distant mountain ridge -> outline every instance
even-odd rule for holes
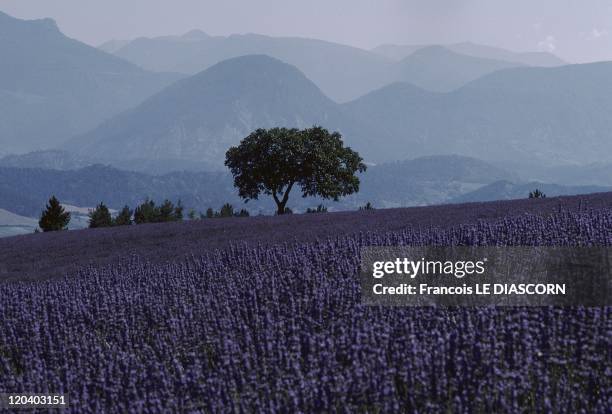
[[[14,18],[0,11],[0,146],[3,152],[22,152],[50,148],[68,139],[73,135],[87,131],[103,120],[139,103],[148,96],[177,80],[182,75],[148,72],[115,56],[107,54],[63,35],[53,20],[49,19],[27,21]]]
[[[419,46],[412,51],[421,55],[407,54],[400,59],[389,58],[383,54],[335,43],[318,40],[292,37],[273,37],[253,34],[222,36],[211,36],[196,29],[181,36],[166,36],[154,38],[139,38],[132,41],[107,42],[101,48],[149,70],[179,72],[189,74],[195,74],[225,60],[246,55],[265,54],[297,67],[328,96],[337,102],[346,102],[393,82],[404,81],[429,90],[445,92],[461,86],[467,82],[492,71],[527,64],[518,60],[505,61],[504,57],[518,58],[519,54],[508,52],[504,55],[499,49],[489,48],[495,52],[467,53],[441,46]],[[428,53],[428,49],[445,51],[437,54]],[[394,61],[407,60],[400,63]]]
[[[568,63],[553,54],[546,52],[514,52],[501,48],[467,42],[462,43],[435,45],[402,45],[386,44],[375,47],[371,51],[393,60],[399,61],[411,55],[421,49],[432,46],[440,46],[456,53],[479,58],[503,61],[524,65],[531,66],[551,67],[564,65]]]
[[[449,202],[453,203],[478,202],[527,198],[529,193],[537,189],[541,191],[548,197],[553,197],[563,195],[575,195],[589,193],[607,192],[612,191],[612,186],[608,187],[604,186],[570,186],[554,184],[549,184],[537,182],[523,183],[518,184],[503,180],[500,180],[468,193],[456,197]]]
[[[208,207],[218,208],[225,202],[248,208],[255,213],[261,210],[269,213],[274,211],[273,202],[266,197],[245,205],[238,195],[229,172],[176,172],[155,176],[122,170],[102,165],[93,165],[73,170],[54,170],[35,168],[18,168],[0,167],[0,208],[25,216],[36,217],[50,196],[55,195],[65,204],[91,207],[102,201],[112,208],[120,208],[126,203],[133,206],[148,197],[157,200],[169,199],[176,200],[181,199],[185,206],[203,211]],[[309,198],[303,199],[297,190],[290,197],[290,207],[300,212],[322,203],[334,210],[353,210],[369,201],[378,208],[442,203],[496,180],[515,179],[514,175],[485,162],[467,157],[444,156],[417,159],[369,167],[365,173],[360,175],[361,187],[359,192],[336,203],[331,201]]]
[[[358,119],[367,119],[370,124],[378,126],[384,131],[384,146],[389,149],[388,157],[407,158],[417,156],[440,154],[460,154],[490,161],[517,161],[548,164],[581,164],[597,162],[609,162],[609,155],[612,150],[612,117],[608,116],[612,110],[612,61],[547,68],[522,67],[502,70],[483,76],[452,92],[441,94],[425,93],[409,85],[393,84],[344,105],[344,109]]]
[[[346,144],[360,152],[367,162],[378,163],[430,155],[458,154],[495,162],[516,161],[537,164],[577,164],[609,161],[612,101],[612,62],[544,68],[520,67],[500,70],[484,76],[448,93],[433,93],[406,83],[391,84],[346,104],[339,105],[328,98],[295,67],[263,55],[230,59],[166,88],[137,107],[110,120],[93,130],[71,141],[62,148],[82,156],[111,161],[137,159],[161,160],[170,159],[200,162],[222,168],[225,151],[257,128],[281,126],[302,128],[316,124],[342,132]]]
[[[137,38],[112,53],[147,70],[178,72],[193,75],[225,60],[243,56],[265,54],[297,67],[329,96],[336,101],[347,101],[385,84],[387,80],[384,75],[390,62],[384,57],[361,49],[319,40],[290,37],[279,38],[254,34],[232,35],[227,37],[207,35],[200,31],[192,31],[180,36],[166,36],[154,38]]]
[[[417,50],[397,63],[391,70],[393,74],[389,77],[394,81],[399,81],[412,84],[430,91],[439,92],[449,92],[485,75],[499,70],[522,66],[522,64],[465,55],[460,54],[441,46],[429,46]]]
[[[222,166],[227,149],[237,143],[255,129],[280,126],[304,128],[317,124],[345,133],[351,138],[346,141],[365,151],[375,131],[369,132],[367,125],[345,113],[339,106],[328,98],[309,80],[293,66],[263,55],[255,55],[230,59],[220,63],[192,77],[180,81],[153,96],[137,107],[104,123],[92,131],[69,142],[63,148],[83,156],[96,157],[103,160],[154,159],[168,158],[202,162],[211,165]]]

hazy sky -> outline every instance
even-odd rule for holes
[[[107,40],[183,33],[196,28],[214,35],[249,32],[272,35],[312,37],[368,48],[384,43],[414,44],[470,41],[499,46],[516,50],[548,50],[573,63],[597,60],[612,60],[612,0],[420,0],[193,0],[0,0],[0,10],[19,18],[33,18],[50,17],[55,19],[64,33],[92,45],[97,45]]]

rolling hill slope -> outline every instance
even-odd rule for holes
[[[500,180],[465,194],[459,196],[451,200],[450,203],[481,202],[503,200],[522,199],[526,198],[531,191],[538,189],[544,193],[547,197],[554,197],[562,195],[573,195],[589,193],[599,193],[612,191],[612,187],[598,186],[569,186],[536,182],[522,183],[512,183],[505,180]]]
[[[530,66],[552,67],[567,64],[565,62],[553,54],[545,52],[514,52],[501,48],[468,42],[440,45],[445,48],[456,53],[479,58],[510,62]],[[393,60],[398,61],[404,59],[419,50],[434,45],[403,45],[385,44],[372,49],[371,51]]]
[[[74,151],[81,155],[105,160],[152,159],[177,159],[203,162],[216,167],[222,167],[226,150],[257,128],[281,126],[302,128],[318,124],[343,132],[346,142],[365,152],[375,152],[375,148],[369,149],[374,132],[368,133],[368,126],[346,114],[339,106],[328,98],[296,68],[273,58],[258,55],[235,58],[220,63],[192,77],[182,80],[160,92],[137,107],[112,119],[90,132],[71,141],[64,149]]]
[[[153,263],[166,263],[192,254],[197,257],[217,249],[231,248],[243,243],[268,246],[298,242],[310,242],[330,238],[335,240],[339,235],[366,233],[374,231],[380,233],[433,228],[438,229],[450,229],[465,224],[531,214],[544,215],[557,211],[562,207],[569,210],[578,210],[581,206],[595,209],[612,208],[612,193],[529,200],[519,200],[410,208],[313,214],[220,219],[132,226],[62,232],[54,232],[0,239],[0,282],[13,278],[36,280],[48,276],[60,276],[76,270],[82,266],[106,266],[137,255]]]
[[[545,165],[578,164],[609,161],[608,154],[611,149],[612,119],[608,115],[612,109],[612,62],[564,66],[551,68],[511,68],[494,72],[449,93],[432,93],[408,84],[391,84],[347,104],[339,105],[330,100],[296,68],[265,56],[246,56],[225,61],[203,72],[169,87],[137,107],[114,118],[88,133],[73,140],[63,148],[84,156],[111,161],[137,159],[159,160],[166,159],[185,160],[221,167],[225,151],[256,128],[277,126],[302,127],[319,124],[342,133],[346,143],[356,149],[368,162],[384,162],[430,155],[459,154],[489,161],[511,161]]]
[[[612,110],[612,61],[590,64],[572,65],[550,68],[514,68],[494,72],[449,93],[441,94],[424,93],[408,85],[390,85],[343,106],[357,119],[366,119],[373,125],[379,126],[384,133],[384,148],[388,150],[387,157],[405,158],[433,154],[460,154],[486,160],[517,161],[547,164],[610,162],[612,119],[609,114]]]
[[[225,37],[208,35],[202,31],[194,30],[182,36],[169,36],[153,38],[139,38],[114,51],[115,55],[149,70],[178,72],[188,74],[196,74],[224,60],[247,55],[265,54],[297,67],[329,96],[336,101],[347,101],[385,84],[386,79],[380,76],[390,63],[387,59],[376,54],[357,48],[319,40],[290,37],[272,37],[254,34],[236,35]]]
[[[0,146],[5,153],[51,148],[67,140],[73,135],[87,131],[103,120],[137,104],[149,96],[178,79],[180,75],[148,72],[128,62],[64,36],[51,19],[28,21],[16,19],[0,12]]]
[[[465,55],[457,53],[441,46],[430,46],[419,49],[393,66],[389,77],[390,81],[406,82],[427,90],[437,92],[447,92],[460,87],[487,74],[504,69],[521,66],[522,64]]]
[[[209,207],[217,209],[227,201],[238,208],[248,208],[252,214],[272,214],[275,210],[274,204],[268,196],[245,204],[238,196],[230,174],[226,172],[174,172],[156,176],[121,170],[99,164],[74,170],[48,170],[36,168],[12,168],[0,167],[0,208],[24,216],[37,217],[50,196],[55,194],[63,204],[81,207],[92,207],[103,201],[110,208],[119,209],[127,204],[133,208],[147,197],[159,202],[165,199],[176,201],[180,199],[188,212],[192,209],[203,212]],[[331,211],[354,210],[368,202],[379,208],[440,204],[461,201],[478,201],[513,198],[526,198],[529,191],[539,188],[549,195],[581,194],[604,191],[605,187],[589,186],[566,186],[536,183],[516,184],[516,175],[477,159],[458,156],[436,156],[372,166],[360,176],[361,183],[359,192],[335,202],[316,198],[302,198],[298,189],[293,191],[289,200],[289,207],[296,212],[303,212],[322,203]]]
[[[189,74],[195,74],[227,59],[246,55],[265,54],[297,67],[328,96],[337,102],[346,102],[392,82],[403,81],[434,91],[447,91],[463,85],[467,82],[492,71],[524,64],[516,61],[505,61],[501,58],[465,54],[439,46],[425,47],[413,56],[404,55],[405,61],[397,63],[381,54],[339,44],[317,40],[292,37],[272,37],[253,34],[224,36],[210,36],[203,32],[195,30],[180,36],[167,36],[155,38],[141,38],[128,42],[110,42],[100,47],[120,57],[149,70],[164,71],[174,71]],[[513,57],[512,53],[508,51],[507,56]]]

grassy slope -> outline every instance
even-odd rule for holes
[[[84,265],[102,266],[135,254],[141,255],[154,262],[163,262],[190,254],[198,255],[216,248],[225,248],[233,243],[270,244],[297,241],[305,241],[367,231],[380,232],[399,230],[409,227],[446,227],[483,220],[492,220],[506,216],[526,213],[545,214],[559,208],[576,209],[580,207],[601,208],[612,208],[612,192],[587,195],[531,200],[519,200],[439,206],[392,209],[371,211],[297,215],[280,217],[262,217],[219,219],[166,224],[154,224],[106,229],[84,230],[11,237],[0,240],[0,280],[33,279],[45,276],[54,276],[73,271]]]

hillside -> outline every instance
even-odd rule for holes
[[[111,161],[135,159],[177,159],[201,162],[222,168],[226,151],[255,129],[279,126],[303,128],[318,124],[343,133],[347,143],[364,152],[374,152],[375,148],[369,149],[374,132],[360,121],[347,115],[296,68],[273,58],[258,55],[235,58],[220,63],[192,77],[182,80],[158,93],[137,107],[110,120],[88,133],[72,140],[63,148],[84,156],[95,157]]]
[[[355,98],[366,92],[384,85],[385,79],[381,77],[390,62],[385,58],[361,49],[319,40],[290,37],[272,37],[254,34],[232,35],[227,37],[210,36],[203,32],[195,30],[180,36],[167,36],[155,38],[138,38],[114,51],[115,55],[149,70],[177,72],[188,74],[196,74],[222,61],[241,56],[265,54],[297,67],[332,99],[342,102]]]
[[[46,150],[42,151],[36,151],[23,154],[11,154],[0,158],[0,167],[17,168],[32,168],[56,170],[74,170],[98,164],[106,164],[121,170],[131,171],[157,175],[180,171],[214,171],[222,169],[218,164],[210,165],[196,160],[191,162],[185,160],[169,159],[159,159],[155,160],[145,159],[115,160],[108,160],[105,162],[100,159],[90,157],[80,156],[65,150]]]
[[[38,226],[37,220],[27,217],[20,216],[4,209],[0,209],[0,238],[24,234],[31,234]]]
[[[95,129],[70,141],[64,148],[83,157],[96,158],[105,163],[153,160],[178,165],[181,160],[200,163],[207,169],[221,169],[225,151],[256,128],[277,126],[302,127],[318,124],[342,133],[347,144],[357,150],[369,162],[379,163],[431,155],[457,154],[490,161],[522,163],[545,166],[607,162],[607,149],[612,149],[609,138],[612,122],[608,114],[612,109],[612,62],[564,66],[551,68],[513,68],[500,70],[484,76],[448,93],[435,93],[404,83],[394,83],[346,104],[338,105],[328,98],[295,67],[265,56],[245,56],[223,62],[167,88],[137,107],[111,119]],[[574,145],[578,137],[582,144]]]
[[[103,120],[135,105],[180,77],[179,75],[147,72],[128,62],[64,36],[53,21],[49,19],[28,21],[16,19],[0,12],[0,54],[2,61],[0,68],[0,148],[2,153],[21,152],[50,148],[65,141],[73,135],[87,131]]]
[[[273,202],[265,197],[258,201],[252,201],[245,205],[237,195],[231,176],[226,172],[174,172],[156,176],[121,170],[101,165],[95,165],[73,170],[52,170],[36,168],[16,168],[0,167],[0,207],[22,215],[36,217],[50,196],[55,195],[65,204],[91,207],[103,201],[110,207],[118,209],[127,204],[133,207],[147,197],[156,200],[181,200],[186,207],[202,211],[209,207],[219,208],[225,202],[250,209],[253,213],[274,211]],[[297,191],[292,194],[289,205],[298,212],[322,203],[334,210],[354,210],[369,201],[380,207],[423,205],[441,203],[496,180],[515,179],[512,174],[481,161],[465,157],[448,156],[444,157],[431,157],[369,167],[367,172],[361,175],[361,187],[358,194],[345,198],[338,202],[301,197]]]
[[[192,253],[197,256],[219,249],[227,248],[239,242],[253,245],[268,246],[290,242],[304,242],[374,231],[379,234],[410,229],[449,229],[464,224],[522,215],[526,213],[541,215],[556,211],[561,208],[572,210],[588,208],[599,209],[612,207],[612,193],[530,200],[521,200],[368,211],[257,217],[204,220],[178,223],[152,224],[104,229],[81,230],[37,234],[0,239],[0,280],[18,277],[22,280],[61,275],[67,272],[73,272],[82,265],[102,266],[119,263],[133,255],[138,255],[143,259],[156,264],[179,259]]]
[[[227,36],[210,36],[203,32],[195,30],[180,36],[167,36],[155,38],[141,38],[128,42],[109,42],[101,47],[109,52],[149,70],[179,72],[189,74],[195,74],[227,59],[247,55],[262,54],[270,56],[297,67],[328,96],[337,102],[346,102],[392,82],[403,81],[434,91],[447,91],[463,85],[467,82],[492,71],[524,64],[519,62],[471,54],[465,54],[439,46],[425,47],[413,56],[404,55],[406,61],[397,63],[381,54],[339,44],[317,40],[291,37],[272,37],[253,34]],[[508,57],[514,57],[509,51]],[[440,49],[438,53],[431,52]]]
[[[548,197],[553,197],[561,195],[572,195],[590,193],[608,192],[612,191],[612,187],[594,186],[571,186],[533,182],[516,184],[504,180],[500,180],[467,193],[459,196],[451,200],[451,203],[480,202],[499,200],[524,199],[532,191],[538,189],[544,193]]]
[[[608,115],[612,110],[612,61],[590,64],[572,65],[550,68],[517,68],[498,71],[478,79],[452,92],[443,94],[426,94],[407,85],[390,85],[343,106],[345,110],[360,119],[366,119],[373,125],[381,126],[384,133],[384,148],[388,157],[407,158],[416,156],[453,153],[489,160],[546,164],[609,162],[608,155],[612,148],[610,137],[612,118]]]
[[[521,66],[521,64],[498,60],[470,56],[457,53],[449,49],[439,46],[430,46],[419,49],[393,66],[391,70],[390,80],[397,82],[406,82],[427,90],[437,92],[447,92],[460,87],[487,74],[504,69]]]
[[[439,156],[423,157],[410,160],[381,164],[370,167],[361,177],[360,192],[341,200],[340,206],[354,209],[369,201],[382,208],[439,204],[444,203],[462,194],[472,191],[497,180],[517,180],[514,174],[480,160],[468,157],[452,156]],[[327,202],[331,207],[336,204]]]
[[[100,165],[95,165],[76,170],[53,170],[8,168],[0,167],[0,207],[25,216],[36,217],[51,195],[55,195],[65,204],[83,207],[92,207],[103,201],[110,207],[118,209],[127,204],[133,207],[148,197],[158,201],[168,198],[174,201],[181,199],[186,206],[199,208],[204,210],[208,207],[218,207],[227,201],[236,203],[240,201],[234,194],[230,175],[216,173],[186,173],[177,172],[158,177],[132,172],[124,171]]]
[[[545,52],[514,52],[501,48],[467,42],[441,45],[446,49],[459,54],[479,58],[510,62],[517,64],[530,66],[549,67],[560,66],[567,63],[553,54]],[[372,49],[371,51],[387,58],[397,61],[404,59],[419,50],[430,46],[427,45],[401,45],[385,44]]]

